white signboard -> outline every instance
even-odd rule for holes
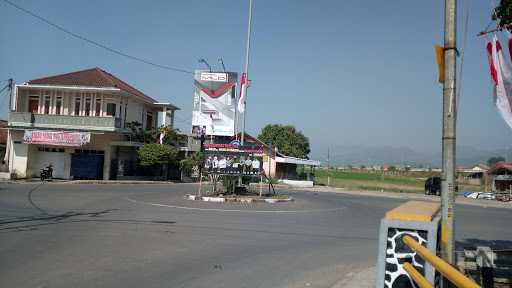
[[[235,92],[237,77],[236,72],[216,72],[196,71],[194,77],[195,90],[194,93],[194,100],[192,114],[192,133],[198,135],[203,129],[207,135],[224,136],[234,136],[235,100]]]
[[[208,72],[201,72],[200,76],[200,80],[203,81],[223,82],[228,82],[228,73],[220,73],[214,72],[216,73]]]

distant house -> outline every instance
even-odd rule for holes
[[[479,164],[469,168],[460,167],[457,169],[458,175],[458,182],[466,184],[475,185],[484,185],[485,183],[487,172],[489,169],[488,165],[483,164]]]
[[[507,191],[512,189],[512,162],[498,162],[491,167],[487,172],[492,180],[492,191]]]
[[[130,140],[130,123],[137,122],[143,130],[164,124],[173,127],[175,111],[180,109],[169,103],[161,103],[113,75],[99,68],[85,70],[31,80],[15,87],[14,110],[10,112],[8,121],[9,137],[7,148],[10,172],[19,178],[38,177],[40,169],[52,164],[55,178],[69,179],[73,178],[102,179],[106,180],[129,175],[136,157],[135,149],[142,144]]]

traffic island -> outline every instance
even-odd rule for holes
[[[268,203],[272,204],[276,203],[291,202],[295,200],[287,195],[264,195],[260,196],[240,195],[224,195],[220,194],[216,196],[201,196],[188,194],[183,197],[187,200],[222,203],[228,202],[233,203]]]

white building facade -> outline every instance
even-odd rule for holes
[[[132,140],[130,125],[134,123],[143,129],[150,129],[165,124],[172,128],[174,124],[174,114],[179,108],[169,103],[160,103],[113,75],[99,68],[85,70],[32,80],[20,85],[16,85],[8,121],[9,130],[6,157],[12,177],[21,178],[39,177],[40,169],[52,164],[54,178],[71,179],[112,179],[126,171],[121,164],[136,161],[135,149],[143,144]],[[158,121],[159,116],[166,121]]]

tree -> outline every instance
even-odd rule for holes
[[[177,130],[164,126],[157,128],[143,130],[141,122],[133,121],[126,124],[126,127],[131,130],[130,137],[131,141],[146,143],[159,143],[159,139],[162,128],[165,132],[165,136],[163,140],[163,144],[178,146],[186,144],[186,135],[179,134],[179,130]]]
[[[144,131],[144,143],[159,143],[159,139],[162,128],[165,132],[165,136],[163,140],[163,144],[175,146],[179,146],[186,143],[186,136],[178,133],[180,131],[164,126],[159,128],[155,128]]]
[[[497,21],[498,23],[498,27],[503,27],[511,24],[512,22],[512,0],[501,0],[499,5],[496,7],[492,13],[492,20]],[[512,30],[510,27],[506,29]]]
[[[501,156],[494,156],[496,157],[491,157],[487,160],[487,164],[490,166],[491,166],[499,162],[504,161],[505,161],[505,158]]]
[[[137,150],[141,166],[151,166],[159,164],[169,164],[175,162],[178,154],[178,150],[176,148],[169,145],[164,145],[153,143],[149,144],[144,144]]]
[[[273,146],[278,148],[278,151],[288,156],[300,158],[308,158],[308,154],[310,153],[310,147],[308,138],[303,135],[302,132],[296,130],[294,126],[289,125],[271,124],[267,124],[262,130],[258,138],[265,143],[268,144],[272,143]]]

